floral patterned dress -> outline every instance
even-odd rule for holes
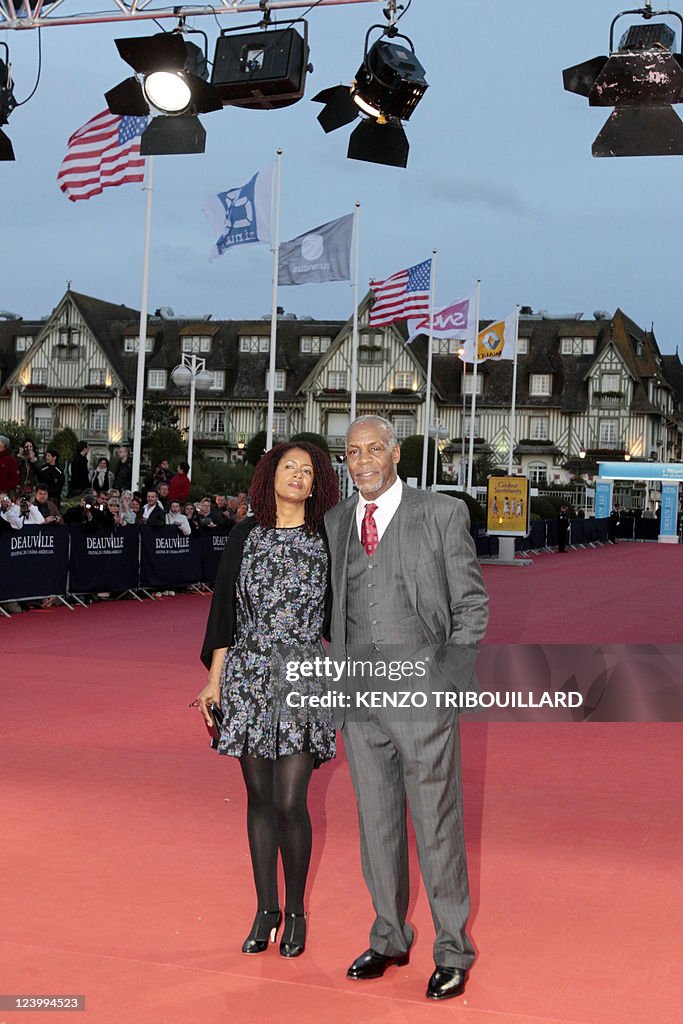
[[[267,529],[257,525],[250,532],[245,543],[237,591],[237,624],[235,644],[226,652],[221,679],[221,704],[224,717],[217,753],[240,757],[245,754],[270,759],[301,752],[311,752],[317,764],[335,757],[335,732],[330,711],[317,708],[290,708],[286,699],[288,692],[325,693],[325,680],[315,678],[288,683],[286,666],[290,663],[324,656],[321,639],[328,568],[328,556],[324,541],[318,534],[309,535],[304,527]]]

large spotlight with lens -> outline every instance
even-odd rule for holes
[[[9,58],[9,48],[5,42],[0,43],[5,52],[5,60],[0,59],[0,126],[7,124],[11,113],[17,104],[14,97]],[[15,159],[13,148],[10,138],[0,129],[0,161],[11,161]]]
[[[373,25],[366,35],[363,61],[351,86],[339,86],[324,90],[312,99],[324,105],[317,119],[326,133],[350,123],[361,115],[363,121],[352,133],[347,154],[348,158],[401,167],[407,166],[409,146],[402,124],[409,119],[428,87],[424,69],[417,57],[412,42],[393,26]],[[370,33],[379,28],[383,34],[369,47]],[[408,46],[395,42],[396,37],[405,40]]]
[[[683,58],[680,52],[674,52],[675,32],[666,23],[633,24],[623,35],[616,50],[613,45],[615,23],[627,14],[640,14],[648,23],[653,16],[665,15],[677,18],[683,31],[683,17],[674,11],[653,11],[648,2],[643,9],[619,13],[611,23],[609,56],[598,56],[563,71],[564,89],[588,98],[590,106],[606,106],[615,108],[593,143],[592,150],[593,157],[683,155],[683,123],[671,105],[683,102]]]
[[[152,112],[157,113],[141,136],[141,155],[204,152],[206,133],[196,114],[222,109],[223,104],[216,90],[209,84],[206,52],[184,38],[180,29],[169,33],[160,33],[150,37],[140,37],[114,40],[120,55],[136,73],[107,92],[104,97],[111,112],[120,115],[143,116]]]

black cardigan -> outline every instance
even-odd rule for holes
[[[214,650],[232,646],[235,638],[236,620],[236,588],[239,578],[245,543],[250,532],[258,524],[256,518],[252,516],[235,525],[229,535],[219,564],[210,611],[200,657],[205,667],[210,668]],[[332,600],[331,581],[331,562],[328,551],[328,571],[322,634],[325,639],[329,639]],[[319,531],[327,548],[327,538],[323,525]]]

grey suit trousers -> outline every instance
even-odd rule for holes
[[[469,911],[469,891],[463,829],[459,728],[458,716],[453,709],[441,709],[438,721],[412,721],[381,710],[372,711],[366,721],[346,720],[343,737],[359,810],[362,870],[377,914],[370,933],[370,948],[386,955],[401,955],[411,947],[414,932],[406,921],[409,896],[409,874],[406,817],[406,796],[416,837],[420,867],[435,926],[434,961],[441,966],[469,968],[474,960],[474,951],[465,932]]]

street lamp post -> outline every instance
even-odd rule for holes
[[[188,454],[187,461],[189,466],[188,475],[191,479],[193,452],[194,430],[195,396],[197,386],[201,391],[210,387],[213,381],[212,375],[206,369],[206,360],[199,357],[194,353],[190,354],[184,353],[181,357],[181,364],[175,367],[171,375],[172,379],[176,386],[183,389],[189,386],[190,392],[189,422],[188,431]]]

